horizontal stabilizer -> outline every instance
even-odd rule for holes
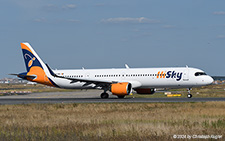
[[[30,79],[35,79],[37,77],[34,75],[27,75],[23,73],[21,74],[8,74],[10,75],[14,75],[23,79],[29,78]]]

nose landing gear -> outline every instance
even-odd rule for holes
[[[192,95],[190,91],[191,91],[191,88],[189,88],[187,89],[188,93],[187,98],[192,98]]]

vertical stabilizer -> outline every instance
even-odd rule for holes
[[[30,45],[29,43],[21,43],[21,46],[22,50],[25,63],[25,64],[27,71],[28,72],[29,72],[31,68],[35,66],[35,67],[39,67],[43,69],[44,62],[43,64],[43,62],[34,50]]]
[[[51,75],[47,67],[41,59],[34,50],[29,43],[25,42],[26,43],[21,43],[21,46],[25,63],[25,64],[27,71],[27,75],[30,76],[37,76],[33,79],[29,78],[27,78],[28,80],[43,84],[51,86],[56,86],[52,80],[50,79]]]

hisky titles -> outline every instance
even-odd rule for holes
[[[170,71],[159,71],[157,75],[157,78],[171,78],[176,80],[179,81],[181,80],[183,73],[182,72]]]

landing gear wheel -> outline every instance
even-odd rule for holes
[[[188,94],[187,97],[187,98],[191,98],[192,96],[192,94]]]
[[[125,95],[119,95],[116,97],[120,98],[120,99],[125,97]]]
[[[107,93],[102,93],[101,96],[102,99],[107,99],[109,96],[109,94]]]
[[[188,90],[188,93],[187,98],[192,98],[192,95],[190,91],[191,91],[191,88],[186,89]]]

